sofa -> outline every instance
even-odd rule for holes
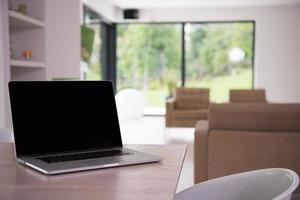
[[[202,120],[198,121],[195,127],[194,159],[195,183],[205,181],[214,178],[246,171],[267,168],[288,168],[293,170],[300,175],[300,104],[284,104],[262,103],[225,103],[223,104],[210,104],[208,117],[208,121]]]
[[[173,98],[169,98],[166,103],[166,117],[165,115],[166,123],[166,127],[194,127],[197,121],[203,119],[207,119],[208,108],[209,104],[209,89],[205,88],[176,88],[174,94]]]

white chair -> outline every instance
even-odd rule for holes
[[[288,169],[282,168],[268,168],[270,169],[265,169],[246,172],[218,178],[214,179],[204,182],[200,183],[180,192],[175,195],[175,200],[201,200],[199,199],[208,200],[290,200],[293,192],[297,187],[299,183],[299,178],[297,174],[293,171]]]
[[[143,115],[144,100],[141,91],[131,88],[127,88],[118,92],[115,97],[116,101],[117,111],[118,109],[118,114],[120,119],[138,119],[142,117]]]

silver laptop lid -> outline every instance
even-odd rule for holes
[[[11,81],[9,84],[9,91],[12,115],[16,152],[17,156],[26,155],[43,154],[68,151],[76,151],[100,148],[122,147],[122,143],[112,83],[108,81]]]

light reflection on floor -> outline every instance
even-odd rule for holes
[[[123,143],[126,144],[184,144],[188,145],[186,156],[181,174],[178,185],[177,192],[187,188],[193,185],[193,152],[194,132],[194,128],[165,128],[165,117],[143,117],[138,119],[124,120],[120,120],[120,125]]]

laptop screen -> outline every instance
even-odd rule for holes
[[[111,82],[107,81],[31,81],[27,82],[23,81],[13,81],[9,83],[9,89],[11,105],[16,151],[17,155],[24,155],[48,153],[67,151],[82,150],[98,148],[121,147],[122,143],[113,89]]]

